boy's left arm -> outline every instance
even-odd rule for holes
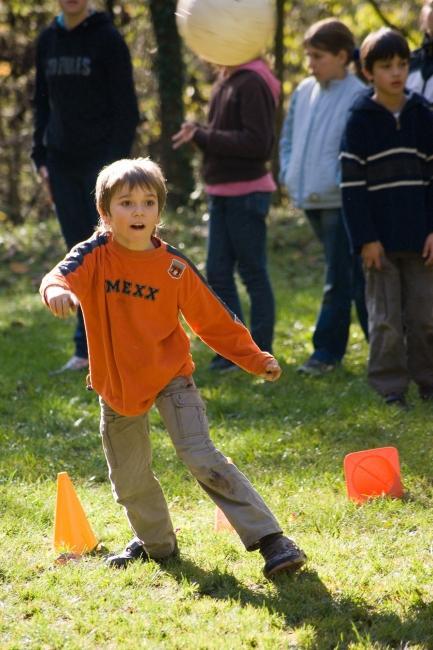
[[[228,359],[246,371],[259,376],[269,381],[276,381],[282,372],[277,361],[270,353],[262,351],[254,342],[249,331],[243,324],[215,294],[198,271],[189,267],[187,273],[183,275],[179,303],[180,309],[189,326],[209,347],[222,356]]]

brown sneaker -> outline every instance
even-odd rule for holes
[[[266,578],[270,578],[281,573],[291,573],[297,571],[305,562],[307,558],[304,552],[296,545],[294,541],[287,537],[282,535],[277,535],[270,541],[261,545],[260,551],[265,560],[263,571]]]

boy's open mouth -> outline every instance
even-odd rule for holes
[[[133,224],[132,223],[131,228],[139,230],[144,229],[144,224]]]

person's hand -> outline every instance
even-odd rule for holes
[[[382,260],[384,256],[384,249],[380,241],[374,241],[363,245],[361,252],[361,256],[364,264],[367,269],[375,268],[378,270],[382,270]]]
[[[59,286],[49,286],[45,292],[45,299],[48,307],[55,316],[59,318],[65,319],[71,314],[76,312],[79,305],[79,301],[77,297],[74,293]]]
[[[425,241],[423,249],[422,256],[425,260],[425,265],[428,266],[432,266],[433,264],[433,233],[430,233],[427,237]]]
[[[172,136],[173,149],[177,149],[184,144],[190,142],[198,128],[196,124],[191,122],[184,122],[178,132]]]
[[[49,180],[49,174],[47,166],[42,165],[38,170],[38,174],[42,182],[47,203],[51,206],[55,204],[54,203]]]
[[[273,358],[266,362],[265,368],[265,372],[259,376],[268,381],[277,381],[281,375],[282,371],[276,359]]]

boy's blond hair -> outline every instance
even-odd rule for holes
[[[310,46],[336,55],[341,51],[347,52],[347,64],[352,60],[355,49],[355,42],[353,34],[345,24],[334,18],[328,18],[319,21],[310,26],[305,35],[303,41],[303,46]]]
[[[158,211],[160,215],[165,205],[167,192],[165,180],[160,167],[148,157],[147,158],[123,159],[117,161],[103,168],[97,178],[95,192],[96,204],[99,213],[103,215],[110,215],[110,205],[113,195],[122,187],[126,185],[129,189],[133,189],[138,186],[155,191],[158,201]],[[103,222],[99,226],[104,230],[108,229]]]

